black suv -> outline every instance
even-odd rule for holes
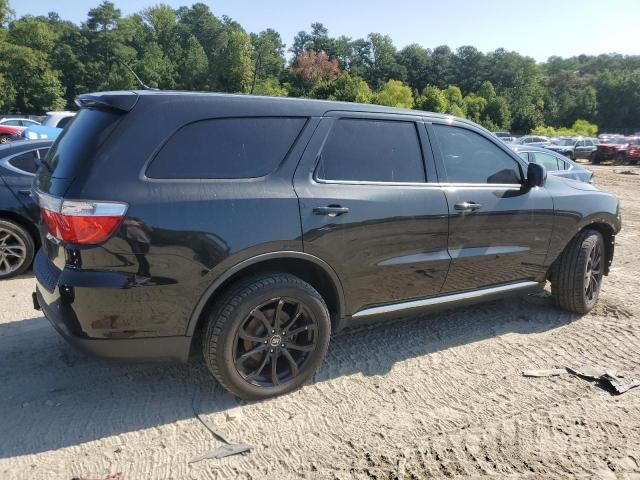
[[[331,333],[352,325],[538,290],[550,279],[554,303],[563,309],[585,314],[596,303],[602,278],[609,271],[620,221],[618,199],[588,184],[547,176],[543,166],[527,163],[487,131],[465,120],[425,112],[337,102],[220,94],[139,91],[89,94],[77,98],[81,110],[53,145],[33,184],[41,211],[43,247],[34,262],[38,285],[33,300],[62,335],[82,349],[107,357],[187,359],[196,330],[202,326],[203,352],[209,370],[222,385],[241,398],[258,399],[292,391],[312,376],[323,360]]]

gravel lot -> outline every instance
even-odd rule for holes
[[[595,183],[621,197],[624,223],[611,275],[606,279],[598,307],[584,318],[553,309],[547,294],[484,305],[379,327],[348,332],[333,339],[326,361],[312,383],[291,395],[257,403],[238,402],[214,383],[197,354],[186,365],[116,364],[83,356],[66,344],[31,306],[32,275],[0,283],[0,479],[43,479],[100,478],[121,471],[125,479],[308,478],[402,478],[465,477],[569,478],[582,477],[640,479],[640,388],[615,397],[592,383],[568,375],[551,379],[522,378],[521,370],[583,364],[602,365],[640,379],[640,281],[640,167],[595,166]],[[229,439],[253,445],[253,451],[243,455],[188,464],[189,460],[220,445],[194,415],[195,409],[209,425]]]

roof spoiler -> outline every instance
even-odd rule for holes
[[[122,91],[124,92],[107,92],[84,94],[80,95],[75,98],[75,103],[81,108],[92,108],[112,110],[120,112],[128,112],[132,110],[136,104],[139,98],[138,94],[132,91],[128,92]]]

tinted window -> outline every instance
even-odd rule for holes
[[[19,155],[10,159],[9,162],[12,166],[18,169],[28,173],[35,174],[38,167],[37,164],[37,150],[26,152]]]
[[[59,121],[56,126],[58,128],[64,128],[69,122],[73,117],[69,116],[70,117],[65,117],[60,120]]]
[[[148,168],[147,175],[152,178],[196,179],[220,179],[261,177],[274,171],[285,157],[306,122],[305,118],[268,117],[270,118],[232,118],[205,120],[186,125],[175,133],[163,147]]]
[[[45,161],[52,176],[58,178],[68,178],[74,176],[77,168],[83,163],[90,160],[99,146],[108,138],[121,114],[109,111],[89,109],[81,109],[75,117],[70,117],[72,124],[60,134],[48,153]]]
[[[519,183],[522,177],[519,164],[505,152],[495,144],[482,136],[472,131],[457,127],[442,125],[434,125],[435,134],[442,155],[448,182],[463,183],[491,183],[508,184]]]
[[[415,124],[411,122],[364,119],[341,119],[336,121],[322,151],[316,177],[321,179],[351,181],[404,182],[425,182],[425,173],[420,144]]]
[[[553,156],[548,154],[537,152],[533,152],[533,162],[537,163],[544,166],[549,171],[554,171],[558,170],[558,160]]]

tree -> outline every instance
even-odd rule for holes
[[[333,91],[328,97],[329,99],[342,101],[364,103],[370,103],[374,95],[365,80],[360,77],[355,76],[351,76],[347,73],[344,73],[334,82]]]
[[[448,105],[447,99],[442,90],[432,85],[427,85],[422,91],[416,102],[419,109],[438,113],[444,113],[447,111]]]
[[[511,127],[511,117],[507,101],[504,97],[496,96],[487,102],[481,124],[490,130],[505,130],[509,131]]]
[[[45,54],[24,46],[15,45],[6,43],[0,51],[0,72],[3,72],[4,81],[10,85],[12,96],[4,100],[4,108],[16,113],[27,112],[42,114],[49,110],[59,110],[65,105],[64,93],[58,77],[58,73],[50,69]]]
[[[402,108],[412,108],[414,104],[411,88],[398,80],[390,80],[377,92],[376,92],[373,99],[376,104]]]
[[[251,40],[248,34],[237,24],[227,22],[225,26],[227,30],[227,41],[225,46],[222,50],[214,59],[216,84],[221,90],[229,92],[248,92],[251,87],[252,81],[254,77],[253,70],[254,64],[252,58],[252,49]]]
[[[483,115],[487,106],[488,102],[485,98],[472,93],[472,94],[465,96],[464,99],[465,108],[463,109],[466,113],[466,118],[477,123],[481,123]]]
[[[430,51],[416,44],[411,44],[402,49],[397,55],[397,62],[407,71],[407,83],[415,90],[420,91],[424,89],[428,82],[427,74],[431,64],[431,58]]]
[[[389,79],[397,79],[402,80],[406,78],[406,68],[396,62],[396,49],[391,39],[388,35],[382,35],[378,33],[372,33],[368,35],[369,50],[369,55],[367,61],[367,73],[369,83],[375,88],[380,88],[384,86]]]
[[[253,78],[250,93],[254,92],[257,82],[268,82],[279,78],[283,71],[285,63],[284,52],[284,45],[279,33],[272,29],[268,29],[256,34],[251,34],[251,40],[253,48]]]
[[[312,50],[302,54],[294,60],[293,64],[289,71],[301,95],[306,95],[315,86],[321,82],[331,82],[336,80],[340,74],[339,66],[337,60],[331,60],[327,54],[323,52],[317,52]]]
[[[459,87],[455,85],[449,85],[443,92],[445,98],[447,102],[447,108],[446,112],[452,114],[456,116],[463,117],[465,116],[465,103],[463,99],[462,93]]]

